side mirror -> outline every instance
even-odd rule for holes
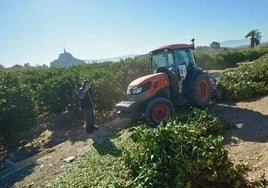
[[[196,49],[195,48],[195,43],[194,45],[195,38],[192,38],[191,40],[192,42],[191,47],[192,45],[192,50]]]

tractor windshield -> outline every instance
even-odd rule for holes
[[[161,67],[165,67],[169,70],[173,72],[174,72],[174,60],[173,55],[171,51],[168,51],[164,50],[166,51],[161,51],[155,52],[152,54],[151,55],[151,73],[156,73],[158,68]]]
[[[186,67],[193,67],[195,66],[195,62],[191,51],[190,49],[176,49],[175,51],[174,49],[175,62],[176,62],[175,64],[176,68],[181,65],[186,65]]]

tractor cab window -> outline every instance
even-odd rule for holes
[[[168,52],[167,55],[167,66],[165,67],[167,67],[169,71],[174,72],[174,60],[172,52]]]
[[[194,59],[193,57],[190,49],[176,49],[175,51],[174,49],[175,62],[176,62],[175,64],[176,68],[180,66],[181,65],[186,65],[187,69],[188,68],[195,65]]]
[[[151,71],[152,73],[156,73],[158,68],[161,67],[165,67],[169,70],[173,72],[174,72],[174,60],[173,55],[171,51],[158,51],[160,52],[156,52],[152,54],[151,55]]]

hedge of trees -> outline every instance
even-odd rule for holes
[[[26,67],[28,68],[0,69],[0,142],[8,140],[16,136],[22,131],[30,128],[35,125],[38,115],[50,113],[60,113],[66,110],[71,110],[78,111],[78,99],[77,92],[81,84],[84,79],[91,79],[93,82],[93,97],[95,102],[96,110],[100,112],[105,111],[112,110],[117,102],[122,100],[126,100],[126,89],[129,83],[136,78],[148,74],[150,66],[148,57],[142,58],[129,58],[115,63],[111,62],[88,64],[75,66],[68,68]],[[205,69],[216,69],[236,66],[236,63],[249,60],[250,61],[256,59],[265,53],[268,53],[268,47],[259,47],[252,50],[229,51],[213,54],[195,54],[197,64]]]
[[[105,111],[112,110],[117,102],[121,100],[126,100],[126,88],[129,83],[136,78],[149,73],[149,59],[126,59],[116,63],[110,62],[95,64],[78,65],[70,68],[48,68],[44,67],[16,69],[6,70],[2,69],[0,73],[0,106],[1,110],[0,117],[0,141],[7,141],[18,135],[21,131],[26,130],[35,125],[38,115],[50,113],[54,113],[58,114],[67,110],[71,110],[78,111],[79,106],[77,92],[81,84],[84,79],[91,79],[93,83],[92,87],[94,91],[93,96],[95,103],[96,110],[100,112]]]
[[[194,53],[197,65],[203,68],[204,69],[212,70],[213,69],[217,70],[221,69],[232,68],[237,67],[237,63],[252,61],[253,61],[257,59],[268,52],[268,46],[264,46],[262,47],[258,47],[254,49],[231,50],[227,50],[222,52],[214,53],[202,53],[200,52]]]
[[[255,61],[254,63],[241,65],[236,69],[234,71],[228,72],[221,74],[218,81],[223,93],[223,95],[227,100],[238,101],[249,99],[261,96],[268,95],[268,53]]]

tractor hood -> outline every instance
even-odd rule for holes
[[[168,77],[166,73],[154,73],[156,74],[152,74],[141,77],[136,79],[130,83],[128,87],[129,89],[132,88],[139,87],[143,85],[148,83],[149,82],[153,83],[158,82],[162,80],[166,80],[166,82],[161,83],[167,86],[165,87],[169,86],[168,79]]]
[[[156,95],[158,91],[162,89],[163,88],[169,87],[170,83],[169,82],[168,75],[165,73],[157,73],[153,74],[141,77],[131,82],[128,87],[127,92],[128,98],[130,101],[134,101],[138,103],[145,101],[149,98],[150,98]]]

